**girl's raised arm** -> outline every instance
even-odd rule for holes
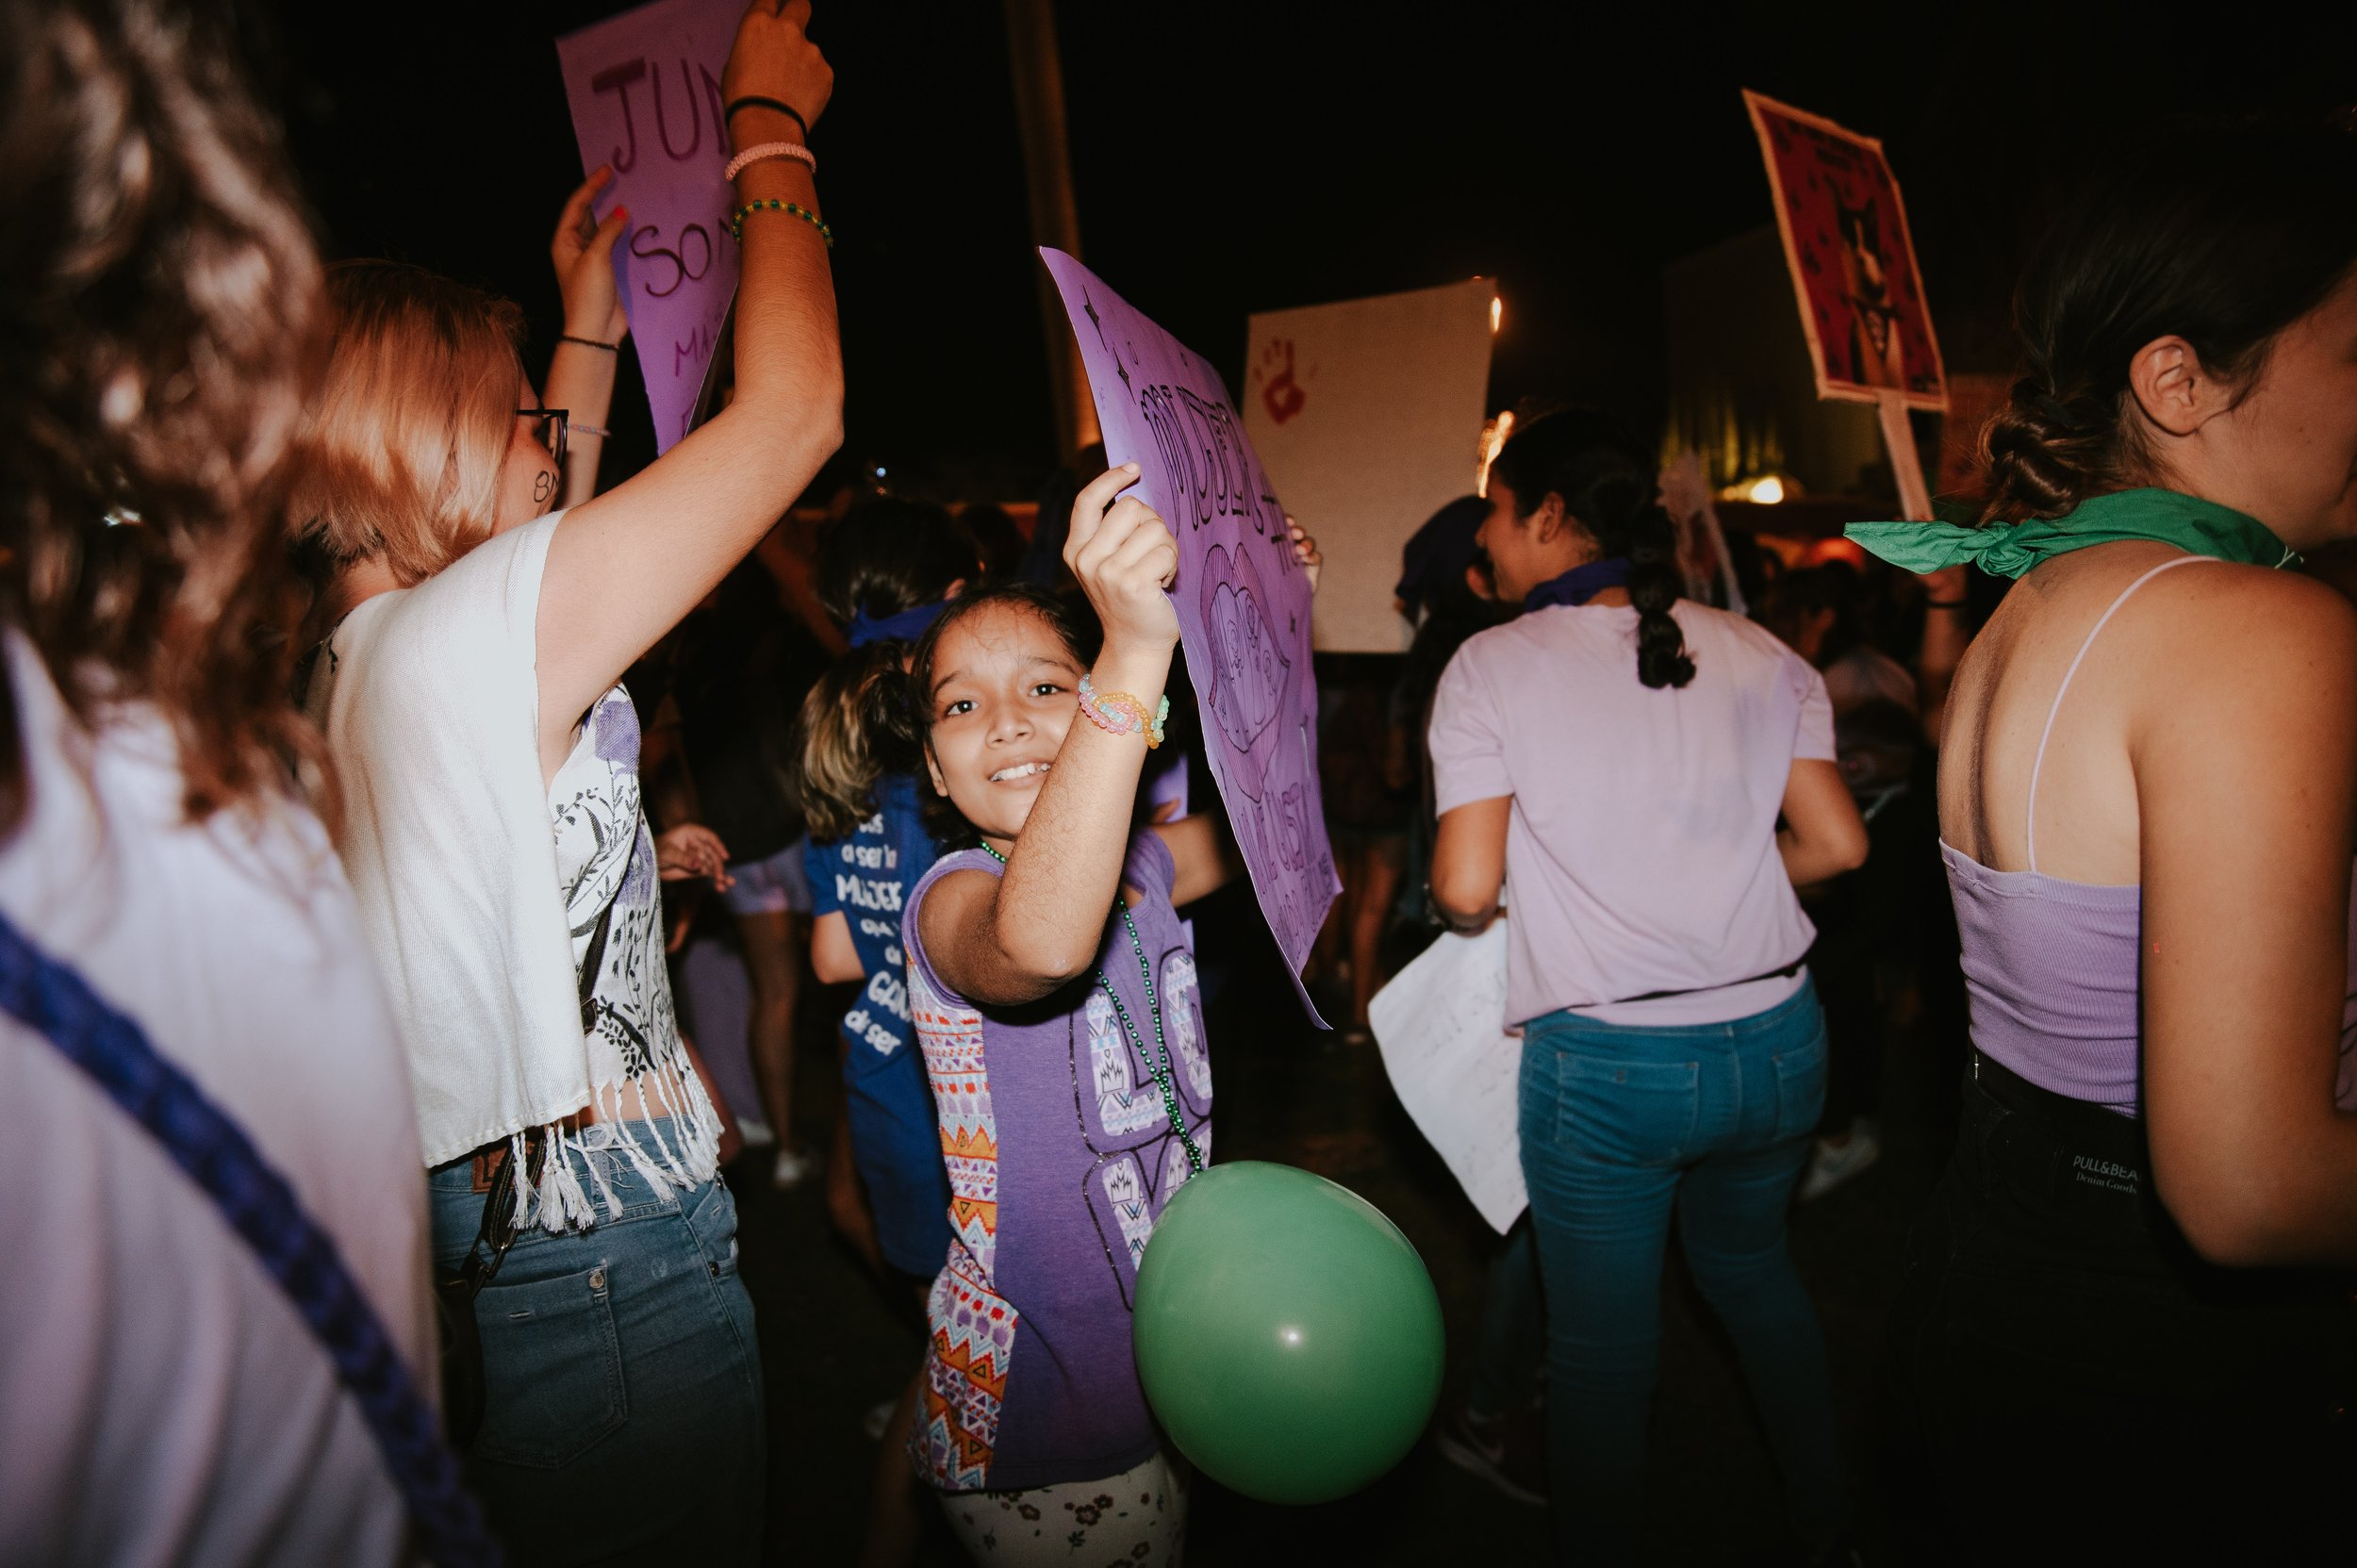
[[[1096,956],[1118,889],[1132,826],[1132,810],[1147,747],[1141,734],[1116,734],[1076,717],[1007,859],[1004,874],[955,873],[942,879],[920,908],[921,935],[936,970],[952,988],[974,1001],[1008,1006],[1035,999],[1086,972]],[[1176,543],[1159,517],[1136,498],[1115,496],[1139,477],[1134,464],[1101,474],[1077,497],[1064,557],[1105,626],[1105,642],[1091,674],[1097,691],[1130,693],[1151,705],[1163,694],[1179,630],[1165,586],[1178,569]]]
[[[769,529],[841,442],[842,375],[827,241],[815,222],[778,207],[752,212],[743,220],[734,350],[736,394],[733,403],[633,479],[565,515],[550,546],[536,624],[543,768],[561,763],[580,716],[649,647],[719,582]],[[800,140],[802,124],[816,124],[832,91],[832,71],[804,30],[811,12],[807,0],[753,0],[744,15],[723,78],[725,99],[767,98],[792,106],[802,123],[777,109],[752,105],[728,118],[734,147]],[[736,201],[786,204],[816,215],[817,200],[811,171],[799,161],[776,157],[747,166],[735,179]]]

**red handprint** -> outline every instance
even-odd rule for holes
[[[1280,425],[1301,412],[1306,403],[1306,394],[1295,380],[1294,366],[1294,346],[1290,339],[1273,339],[1263,354],[1264,362],[1274,365],[1281,354],[1282,369],[1268,379],[1262,390],[1264,404],[1273,421]]]

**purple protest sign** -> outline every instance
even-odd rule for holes
[[[1281,509],[1216,372],[1067,255],[1042,248],[1079,342],[1110,462],[1139,464],[1141,478],[1132,490],[1166,520],[1178,541],[1180,564],[1172,592],[1189,672],[1203,716],[1209,764],[1263,912],[1296,982],[1339,884],[1326,831],[1316,763],[1317,688],[1311,665],[1310,582],[1293,554]]]
[[[585,173],[610,164],[616,176],[598,198],[601,217],[618,203],[630,208],[631,230],[615,250],[617,277],[648,391],[659,454],[686,435],[700,386],[736,286],[740,256],[725,226],[733,196],[724,173],[730,154],[720,79],[744,8],[743,0],[657,0],[557,39],[556,48]]]

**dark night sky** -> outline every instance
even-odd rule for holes
[[[2080,148],[2157,107],[2217,110],[2357,103],[2357,17],[2270,26],[2255,8],[2208,12],[2197,37],[2151,8],[1745,7],[1719,16],[1687,6],[1311,4],[1305,0],[1202,0],[1184,6],[1067,0],[1058,9],[1084,259],[1126,296],[1237,378],[1247,312],[1434,285],[1479,273],[1499,277],[1508,311],[1491,389],[1493,406],[1534,393],[1600,401],[1650,421],[1662,405],[1660,270],[1666,261],[1772,220],[1770,197],[1738,89],[1747,85],[1884,140],[1907,198],[1925,282],[1952,369],[2004,369],[2003,301],[2019,256]],[[836,98],[816,134],[841,299],[852,454],[901,469],[931,469],[966,495],[1027,496],[1055,458],[1001,9],[991,0],[821,0],[812,30],[837,71]],[[621,5],[424,0],[369,9],[282,3],[264,11],[261,75],[284,107],[302,175],[331,255],[397,255],[482,283],[524,304],[540,360],[558,325],[544,246],[558,206],[580,173],[551,40]],[[635,386],[618,398],[617,463],[652,451]]]

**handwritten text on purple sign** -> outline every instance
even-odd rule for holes
[[[647,387],[660,453],[684,436],[707,363],[736,285],[739,257],[725,227],[732,193],[723,173],[731,152],[719,79],[743,9],[742,0],[657,0],[559,39],[556,45],[585,173],[610,164],[616,176],[599,197],[602,213],[619,202],[631,208],[632,230],[617,253],[617,275]]]
[[[1310,662],[1309,582],[1294,554],[1281,509],[1215,371],[1065,254],[1042,249],[1076,334],[1111,462],[1140,465],[1136,493],[1171,524],[1181,560],[1173,593],[1190,675],[1206,719],[1207,754],[1264,915],[1296,980],[1339,885],[1325,828],[1316,766],[1316,689]]]

